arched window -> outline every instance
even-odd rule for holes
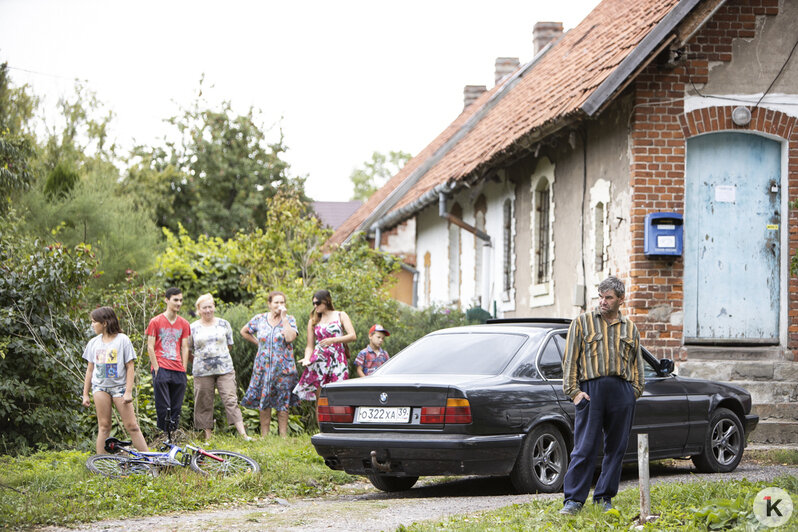
[[[512,288],[512,254],[513,250],[512,231],[512,203],[510,199],[506,199],[503,205],[503,290],[506,294],[505,299],[509,298],[509,293]]]
[[[459,304],[461,275],[460,266],[461,243],[460,234],[460,227],[455,224],[449,222],[449,300]],[[455,202],[450,211],[452,215],[458,218],[462,218],[462,208]]]
[[[431,302],[431,255],[428,250],[424,255],[424,288],[423,286],[424,294],[424,302],[425,306],[429,306]]]
[[[484,267],[483,260],[483,255],[484,241],[475,237],[475,254],[474,258],[475,262],[474,289],[474,293],[479,305],[482,305],[485,297],[483,293]],[[475,204],[475,228],[485,233],[486,225],[486,217],[487,203],[484,195],[480,195]]]
[[[605,249],[604,242],[605,220],[605,210],[603,202],[598,202],[595,207],[595,231],[594,254],[595,252],[594,269],[595,272],[603,272],[605,265]]]

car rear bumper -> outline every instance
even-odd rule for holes
[[[321,433],[313,436],[311,440],[319,455],[323,457],[326,465],[332,469],[343,470],[348,473],[366,475],[374,473],[420,476],[449,475],[508,475],[515,463],[524,435],[519,434],[480,436],[461,434],[333,433]],[[371,456],[371,451],[375,452],[376,465]]]

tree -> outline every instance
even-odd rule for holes
[[[376,151],[373,152],[371,160],[364,163],[361,168],[356,169],[351,173],[350,178],[354,187],[353,200],[366,201],[377,189],[381,187],[407,163],[412,157],[410,154],[402,151],[390,151],[387,155]]]
[[[261,226],[266,221],[266,200],[272,196],[277,187],[289,181],[287,174],[288,164],[280,157],[286,150],[281,133],[278,141],[269,144],[252,108],[245,114],[236,116],[229,101],[222,102],[220,109],[210,109],[198,98],[192,106],[167,121],[178,131],[179,143],[167,142],[165,147],[152,148],[140,147],[134,150],[131,167],[124,181],[125,188],[153,207],[157,224],[177,234],[181,224],[193,239],[202,234],[230,239],[238,232]]]
[[[98,260],[98,268],[92,287],[103,287],[124,281],[128,270],[147,272],[154,266],[157,255],[162,246],[157,227],[150,217],[149,213],[136,207],[131,197],[119,193],[117,181],[118,174],[107,174],[98,169],[82,177],[69,189],[59,190],[56,195],[47,192],[46,185],[34,187],[20,199],[19,205],[24,214],[24,231],[45,242],[58,241],[70,248],[84,243],[91,246]]]
[[[362,237],[353,239],[344,247],[325,248],[325,243],[331,234],[314,216],[308,214],[309,206],[300,199],[298,190],[282,189],[269,201],[269,215],[265,227],[247,235],[240,235],[240,255],[247,272],[245,278],[248,290],[256,295],[256,304],[264,305],[269,291],[282,290],[293,308],[305,309],[297,317],[306,319],[310,308],[308,304],[314,291],[324,288],[331,292],[335,306],[346,310],[356,325],[369,329],[367,323],[396,316],[397,302],[390,298],[389,289],[396,280],[391,274],[400,267],[399,262],[389,255],[372,249]],[[304,339],[301,334],[294,349],[304,349]]]
[[[1,63],[0,68],[0,192],[0,215],[4,214],[14,195],[29,188],[33,179],[30,161],[34,154],[35,140],[30,128],[30,122],[38,100],[28,92],[27,86],[12,88],[7,63]]]
[[[130,196],[120,194],[118,160],[115,145],[108,140],[108,129],[113,116],[90,90],[77,83],[73,96],[59,100],[60,115],[49,128],[47,140],[39,150],[31,171],[39,177],[17,200],[18,212],[24,220],[19,229],[47,244],[57,241],[70,249],[82,243],[90,245],[99,262],[96,278],[91,281],[92,287],[102,287],[123,281],[128,270],[146,271],[151,268],[160,246],[158,229],[151,219],[149,210],[138,209]]]

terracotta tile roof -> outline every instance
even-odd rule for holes
[[[412,160],[333,234],[331,241],[340,243],[361,226],[382,202],[416,169],[420,167],[473,116],[482,113],[480,119],[424,173],[416,183],[397,201],[395,197],[389,212],[408,206],[440,184],[459,181],[483,168],[531,131],[556,122],[586,115],[580,108],[587,99],[677,4],[680,0],[604,0],[579,25],[568,32],[533,64],[522,67],[517,76],[483,95],[467,109],[440,135]]]

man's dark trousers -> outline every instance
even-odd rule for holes
[[[584,503],[587,498],[594,474],[596,458],[601,449],[602,438],[604,442],[604,456],[599,477],[594,492],[594,501],[609,500],[617,494],[622,464],[634,415],[635,399],[634,390],[631,383],[619,377],[601,377],[580,383],[580,389],[590,396],[590,402],[584,399],[575,407],[574,448],[571,454],[571,462],[564,479],[564,499]]]
[[[153,372],[153,381],[152,379],[157,419],[157,425],[159,429],[166,432],[168,429],[175,430],[179,427],[179,419],[187,383],[187,377],[185,372],[178,371],[159,368],[157,375]],[[171,427],[168,425],[171,420]]]

